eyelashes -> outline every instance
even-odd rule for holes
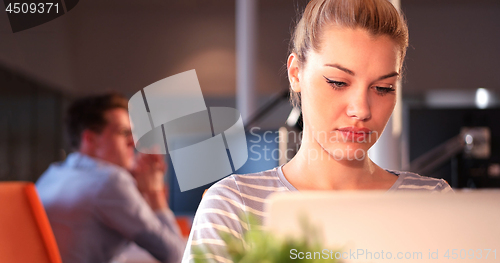
[[[333,80],[323,76],[328,84],[335,90],[341,90],[348,86],[348,85],[346,82],[338,81]],[[377,93],[377,94],[382,95],[395,92],[395,88],[393,88],[393,85],[389,85],[388,87],[380,86],[375,86],[373,87]]]
[[[335,89],[341,89],[345,87],[346,85],[347,87],[347,83],[339,81],[335,81],[327,78],[325,77],[327,83],[328,83]]]
[[[390,93],[395,91],[395,88],[394,90],[393,85],[388,86],[390,87],[383,87],[377,86],[375,87],[378,93],[385,95],[385,94]]]

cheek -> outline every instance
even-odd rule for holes
[[[302,94],[303,110],[305,111],[304,115],[308,115],[307,118],[317,118],[328,115],[329,112],[334,99],[330,94],[331,90],[325,84],[320,81],[307,81],[302,89]]]
[[[322,102],[315,96],[315,91],[310,86],[302,90],[302,111],[304,124],[313,129],[318,128],[318,119],[324,116],[321,113],[321,106]]]
[[[396,96],[394,95],[386,95],[375,102],[375,105],[379,105],[372,110],[373,114],[373,118],[374,118],[377,125],[380,126],[379,129],[383,129],[391,116],[396,104]]]
[[[119,143],[118,147],[123,151],[128,154],[128,153],[130,149],[128,141],[124,136],[122,139],[121,137]]]
[[[125,145],[120,138],[116,138],[116,137],[111,139],[107,142],[108,146],[108,151],[116,156],[118,156],[122,154],[124,147],[125,149],[124,145]]]
[[[307,97],[307,109],[309,112],[303,114],[306,115],[307,113],[309,118],[314,121],[315,126],[320,127],[328,127],[337,122],[346,114],[345,112],[349,94],[345,92],[336,91],[323,81],[317,81],[316,83],[312,83],[308,90]]]

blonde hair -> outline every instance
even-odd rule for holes
[[[400,65],[403,64],[404,59],[408,45],[408,30],[405,18],[395,8],[388,0],[311,0],[306,7],[301,18],[297,24],[293,33],[290,45],[290,53],[295,53],[300,63],[303,65],[307,62],[307,55],[311,48],[315,51],[320,51],[320,39],[322,30],[325,25],[332,24],[353,29],[358,28],[364,29],[375,36],[382,35],[387,35],[397,43],[400,47]],[[290,89],[292,105],[300,107],[300,94]]]

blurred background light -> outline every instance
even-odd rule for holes
[[[475,101],[477,107],[481,109],[488,107],[489,101],[490,100],[489,98],[490,96],[488,90],[487,90],[483,88],[478,88],[476,92]]]

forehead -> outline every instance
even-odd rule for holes
[[[399,69],[399,48],[396,42],[386,35],[373,35],[364,29],[356,28],[355,29],[333,25],[325,26],[320,38],[320,50],[311,52],[312,57],[319,62],[332,63],[340,63],[344,66],[354,69],[358,67],[364,68],[376,65],[377,67],[390,68],[392,70]]]
[[[109,110],[105,111],[104,116],[107,122],[107,127],[116,127],[120,128],[122,127],[126,128],[130,128],[130,123],[128,115],[128,113],[125,109],[121,108],[116,108]]]

